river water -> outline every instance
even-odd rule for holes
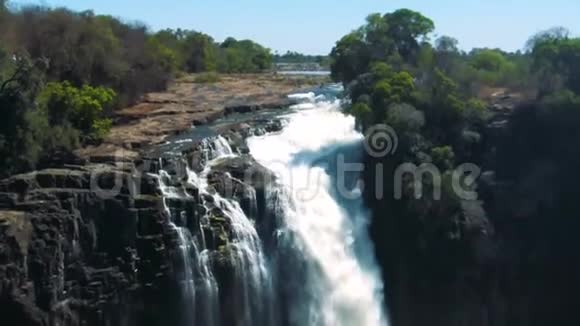
[[[343,114],[337,96],[342,90],[337,86],[328,86],[311,93],[291,95],[300,103],[289,109],[284,117],[285,127],[279,132],[248,138],[247,142],[252,157],[277,176],[276,181],[266,190],[266,204],[277,220],[269,238],[274,241],[266,241],[256,225],[256,216],[248,216],[234,199],[221,197],[208,184],[208,174],[214,165],[237,156],[223,137],[215,136],[203,141],[208,158],[203,171],[195,173],[186,167],[186,182],[199,191],[197,199],[182,188],[172,186],[171,175],[162,169],[159,174],[159,182],[170,223],[178,236],[180,254],[178,258],[183,266],[183,281],[184,325],[223,326],[268,326],[272,325],[305,326],[381,326],[388,325],[383,300],[383,286],[368,233],[369,213],[365,207],[357,181],[361,172],[345,172],[345,163],[361,161],[364,137],[356,130],[354,118]],[[233,265],[236,274],[225,284],[221,284],[213,269],[212,250],[208,247],[204,230],[215,229],[216,225],[207,214],[218,209],[221,219],[227,219],[232,231],[230,242],[219,249]],[[181,200],[195,201],[202,206],[206,215],[192,220],[189,212],[171,207],[168,203]]]
[[[367,231],[369,216],[356,185],[358,174],[340,174],[340,164],[361,159],[363,137],[355,128],[355,119],[340,112],[340,102],[333,96],[331,88],[325,95],[307,94],[295,94],[294,98],[302,98],[305,102],[296,106],[297,111],[289,115],[286,127],[279,133],[249,139],[248,143],[252,154],[260,163],[274,171],[279,177],[279,183],[285,188],[284,219],[283,232],[292,234],[289,246],[299,249],[306,259],[308,275],[304,276],[306,291],[301,304],[305,306],[295,310],[298,315],[293,320],[302,325],[363,326],[386,325],[382,299],[383,287]]]

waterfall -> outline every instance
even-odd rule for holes
[[[179,252],[177,259],[183,267],[181,286],[186,317],[183,325],[290,326],[382,326],[388,324],[383,309],[382,282],[368,234],[369,215],[364,205],[359,184],[360,172],[339,173],[344,162],[361,161],[363,136],[356,130],[354,119],[340,112],[340,102],[335,98],[336,89],[327,89],[323,92],[294,95],[292,99],[303,102],[292,107],[281,132],[247,138],[251,156],[278,176],[260,191],[261,198],[251,186],[243,187],[244,208],[235,200],[216,191],[213,171],[222,171],[219,164],[240,158],[232,150],[227,140],[220,136],[206,139],[201,142],[203,169],[197,173],[189,169],[185,162],[174,169],[183,172],[185,176],[161,169],[158,176],[170,225],[174,230]],[[243,185],[244,180],[236,180],[226,173],[225,177]],[[256,225],[258,216],[264,224]]]
[[[184,211],[173,212],[168,204],[170,199],[191,199],[191,196],[177,187],[169,185],[172,178],[166,170],[160,170],[158,178],[160,188],[163,194],[163,204],[167,215],[170,219],[168,224],[176,231],[183,275],[182,286],[184,301],[184,310],[187,316],[184,323],[192,324],[197,321],[209,326],[219,325],[218,321],[219,313],[218,286],[210,265],[209,252],[202,232],[199,237],[193,237],[185,220]],[[187,182],[197,181],[197,178],[190,177]]]
[[[293,269],[283,274],[286,279],[280,281],[295,284],[289,291],[294,291],[288,304],[289,323],[293,325],[361,326],[386,325],[386,317],[383,311],[382,284],[367,229],[369,215],[363,204],[360,191],[352,181],[358,179],[358,174],[350,175],[345,183],[352,186],[347,195],[340,187],[341,182],[337,167],[341,158],[355,160],[362,154],[363,135],[356,131],[354,119],[341,113],[340,102],[310,93],[294,95],[293,99],[303,99],[304,103],[294,106],[296,112],[290,115],[286,127],[279,133],[250,138],[248,144],[253,157],[277,174],[279,184],[277,206],[283,216],[283,225],[277,233],[283,250],[293,251],[298,263],[278,262],[285,265],[280,270]],[[292,277],[300,277],[292,283]]]
[[[224,158],[235,156],[228,142],[222,136],[202,141],[207,161],[204,170],[198,175],[190,170],[185,162],[183,164],[186,175],[185,182],[199,191],[199,198],[194,198],[178,183],[172,186],[174,179],[183,179],[182,175],[173,178],[167,171],[161,169],[158,176],[160,188],[163,194],[163,201],[170,225],[175,230],[179,244],[180,258],[183,269],[182,289],[184,297],[185,325],[197,325],[214,326],[226,324],[224,310],[234,318],[238,326],[270,325],[274,324],[274,315],[271,277],[260,239],[252,221],[249,219],[236,201],[224,198],[214,191],[210,191],[207,178],[212,166]],[[232,231],[231,240],[226,244],[212,250],[222,256],[212,258],[212,251],[208,246],[204,229],[212,230],[210,214],[220,214],[220,218],[227,219]],[[192,234],[188,225],[186,213],[192,214],[183,210],[172,210],[168,202],[173,199],[191,201],[201,201],[205,214],[198,219],[197,224],[193,228],[197,230],[196,234]],[[233,277],[228,277],[220,283],[214,266],[226,260],[232,265]],[[224,300],[229,306],[224,308]]]

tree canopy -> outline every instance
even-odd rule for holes
[[[533,70],[542,75],[545,82],[542,86],[542,94],[547,94],[560,88],[565,87],[577,93],[580,92],[580,38],[569,38],[569,32],[563,28],[556,28],[537,34],[528,41],[528,45],[533,59]]]
[[[421,46],[421,42],[427,40],[429,35],[434,29],[433,21],[419,13],[408,9],[403,9],[383,15],[377,13],[367,16],[367,24],[340,39],[331,52],[333,77],[338,81],[349,82],[366,70],[373,61],[386,61],[393,65],[397,65],[403,62],[415,62]]]
[[[98,142],[105,137],[112,124],[111,116],[115,109],[137,102],[146,92],[163,90],[179,72],[209,72],[240,73],[258,72],[270,69],[273,59],[270,50],[252,41],[229,38],[221,44],[208,35],[197,31],[165,29],[154,33],[142,24],[124,22],[108,15],[97,15],[91,11],[77,12],[62,8],[53,9],[40,6],[24,6],[18,9],[7,8],[5,0],[0,1],[0,104],[3,115],[0,131],[0,168],[5,175],[33,168],[44,157],[50,157],[54,150],[71,150],[84,143]]]

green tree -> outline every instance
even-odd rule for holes
[[[497,50],[483,49],[475,51],[473,56],[471,60],[471,65],[479,70],[483,70],[493,72],[499,72],[503,69],[509,64],[507,60],[503,54]]]
[[[546,95],[558,90],[564,86],[577,93],[580,93],[580,59],[580,38],[552,37],[537,37],[536,35],[532,51],[533,63],[533,68],[543,82],[540,86],[540,91],[541,95]]]
[[[357,102],[349,109],[349,113],[353,115],[356,118],[357,124],[362,130],[364,130],[371,126],[373,122],[373,114],[372,110],[367,103]]]
[[[551,43],[567,39],[570,37],[570,32],[567,28],[559,26],[560,27],[554,27],[547,30],[542,31],[530,37],[526,43],[526,51],[533,52],[536,47],[542,44],[547,43]]]
[[[464,126],[463,116],[465,108],[465,103],[460,94],[458,84],[438,69],[435,69],[430,98],[425,109],[431,133],[431,138],[438,143],[443,143],[450,144],[457,140]]]
[[[150,37],[164,47],[171,50],[176,62],[175,62],[177,70],[185,70],[184,45],[184,31],[180,29],[176,30],[169,29],[165,29],[159,31]]]
[[[447,36],[440,36],[435,42],[435,59],[437,67],[444,72],[448,74],[452,73],[455,68],[460,64],[459,62],[461,58],[459,51],[458,45],[458,41],[454,38]]]
[[[185,63],[186,67],[189,72],[194,72],[215,71],[217,68],[217,55],[213,39],[209,36],[202,33],[192,32],[187,34],[184,40]]]
[[[41,86],[42,79],[34,62],[25,56],[18,55],[7,56],[5,52],[0,57],[0,62],[4,68],[4,73],[0,80],[0,111],[2,118],[0,122],[0,175],[4,176],[34,167],[42,152],[43,146],[41,137],[45,131],[44,127],[46,120],[36,119],[35,104],[35,98]],[[0,54],[4,51],[0,50]]]
[[[435,147],[431,149],[431,155],[430,155],[432,159],[434,164],[438,167],[444,170],[448,170],[453,168],[454,164],[455,155],[452,146],[445,146]]]
[[[333,79],[344,83],[348,83],[354,80],[368,69],[371,62],[384,61],[398,68],[405,64],[416,65],[422,42],[428,40],[427,35],[434,30],[434,23],[428,18],[415,11],[405,9],[401,9],[384,15],[374,14],[368,16],[366,24],[357,30],[343,37],[332,50],[331,55],[333,62],[331,69]]]
[[[225,51],[225,53],[222,57],[223,62],[219,65],[222,72],[234,72],[238,73],[251,72],[259,72],[271,68],[273,61],[273,57],[270,50],[250,40],[243,40],[239,41],[230,37],[223,42],[220,46],[221,51]]]
[[[459,52],[458,45],[458,40],[452,37],[448,36],[440,36],[435,42],[435,47],[438,52],[455,53]]]
[[[370,52],[363,38],[365,36],[360,32],[353,32],[343,37],[332,50],[331,55],[332,61],[331,68],[332,78],[337,81],[348,83],[352,81],[367,69],[371,59]]]
[[[69,123],[74,128],[80,131],[85,138],[90,139],[100,139],[104,137],[111,127],[111,120],[106,118],[104,115],[105,108],[113,103],[115,96],[114,90],[101,87],[93,87],[86,85],[80,88],[74,87],[68,82],[57,83],[53,82],[47,84],[40,95],[39,102],[41,106],[47,113],[50,124],[54,126],[63,126]]]
[[[419,49],[419,38],[427,41],[427,35],[433,31],[435,26],[432,20],[424,16],[418,12],[407,9],[401,9],[391,13],[386,14],[383,19],[386,20],[389,27],[388,32],[389,37],[393,40],[397,51],[405,60],[410,61]]]
[[[359,33],[363,35],[371,61],[383,61],[389,56],[394,53],[395,44],[389,32],[389,25],[384,16],[379,13],[373,13],[366,18],[366,24],[359,29]]]

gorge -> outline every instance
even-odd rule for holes
[[[552,269],[525,259],[532,253],[542,255],[544,243],[529,247],[538,234],[518,235],[514,229],[513,210],[506,206],[506,185],[494,180],[488,172],[483,174],[478,191],[481,200],[451,206],[448,198],[430,203],[429,198],[394,200],[390,179],[398,158],[392,155],[387,162],[368,155],[354,117],[341,113],[340,86],[329,85],[289,97],[294,104],[284,109],[267,109],[219,119],[204,128],[195,128],[150,149],[141,160],[82,163],[70,157],[65,165],[13,176],[0,182],[0,212],[3,260],[0,265],[3,278],[0,301],[3,315],[24,325],[380,325],[493,325],[500,324],[544,325],[547,320],[559,320],[567,326],[576,318],[567,305],[553,305],[543,293],[562,294],[573,304],[574,296],[567,284],[550,281],[566,269]],[[377,180],[375,164],[384,163],[385,199],[378,200],[371,191]],[[341,169],[339,164],[362,163],[364,170]],[[529,205],[514,194],[510,195],[522,205]],[[569,264],[568,260],[553,261],[560,266]],[[534,266],[534,275],[529,274],[528,266]]]
[[[580,39],[561,26],[534,34],[520,51],[484,47],[467,50],[454,37],[441,35],[433,20],[410,8],[368,15],[363,25],[338,39],[328,55],[311,55],[290,51],[282,54],[254,41],[225,36],[223,20],[234,33],[253,27],[252,37],[271,32],[279,44],[291,41],[273,32],[285,21],[274,18],[295,8],[270,2],[258,11],[245,2],[218,5],[214,28],[221,41],[197,30],[181,28],[154,30],[144,24],[105,14],[0,0],[0,313],[0,325],[41,326],[572,326],[580,326],[580,207],[577,199],[580,176]],[[331,19],[304,34],[296,30],[323,21],[318,7],[292,2],[301,8],[287,26],[304,45],[342,30],[337,24],[370,4],[364,2],[340,3],[320,7]],[[155,5],[179,11],[188,21],[215,3],[184,2],[171,8],[169,2]],[[437,11],[448,23],[462,24],[480,4]],[[541,11],[538,4],[530,2],[518,9]],[[555,2],[550,8],[573,12]],[[509,17],[509,27],[522,16]],[[181,8],[198,8],[192,15]],[[419,6],[440,5],[423,1]],[[307,22],[308,14],[319,15]]]

